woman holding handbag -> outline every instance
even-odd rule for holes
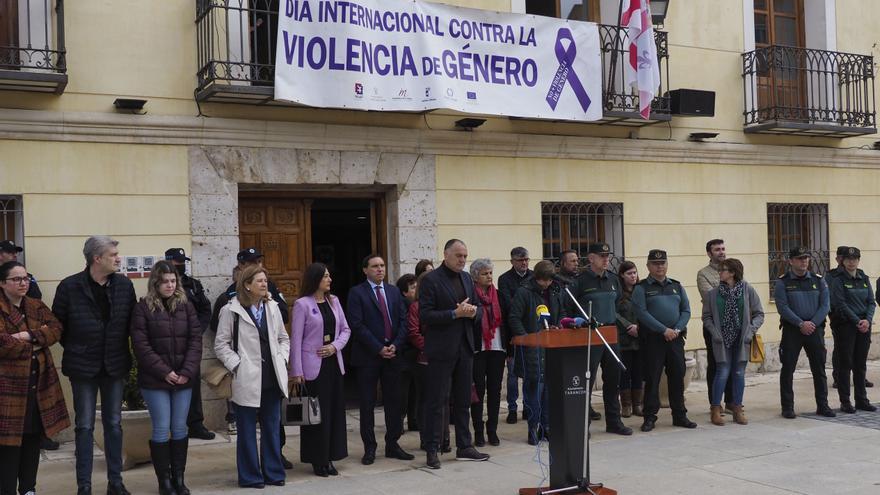
[[[199,386],[197,379],[202,350],[201,329],[196,311],[183,290],[176,267],[165,260],[156,263],[152,268],[148,284],[148,293],[133,309],[130,333],[138,367],[138,385],[150,413],[152,433],[149,443],[152,462],[158,481],[160,494],[186,495],[190,493],[184,482],[188,445],[187,417],[190,405],[193,386]]]
[[[290,341],[277,303],[269,296],[267,271],[258,263],[242,267],[236,286],[236,295],[221,309],[215,342],[215,354],[233,375],[231,400],[235,408],[237,432],[236,460],[240,487],[263,489],[265,485],[284,486],[285,472],[282,461],[280,437],[281,425],[281,403],[288,393],[287,361],[290,351]],[[257,447],[256,428],[257,420],[261,427],[261,446]]]
[[[321,263],[313,263],[307,267],[303,276],[302,295],[292,307],[290,361],[291,388],[304,384],[308,394],[313,397],[317,397],[320,405],[321,423],[316,425],[301,426],[301,460],[305,463],[311,463],[315,474],[322,477],[339,474],[333,463],[348,456],[345,410],[344,381],[345,368],[341,352],[348,342],[351,333],[339,300],[329,292],[332,280],[326,266]]]
[[[711,401],[711,422],[719,426],[724,425],[721,400],[728,378],[732,379],[733,401],[732,399],[734,421],[739,424],[748,424],[743,410],[744,376],[746,365],[750,357],[751,342],[764,320],[764,314],[759,296],[754,288],[743,279],[744,271],[742,263],[734,258],[728,258],[720,263],[720,285],[709,292],[703,302],[702,317],[704,328],[712,337],[713,354],[716,362],[716,370]]]

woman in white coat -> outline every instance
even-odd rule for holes
[[[287,362],[289,357],[290,341],[284,327],[278,304],[272,300],[268,290],[268,273],[259,265],[252,265],[242,269],[236,287],[236,295],[221,309],[215,342],[215,352],[218,358],[233,375],[231,400],[236,410],[237,436],[237,448],[236,455],[239,487],[262,488],[266,485],[282,486],[285,482],[285,473],[281,458],[280,421],[281,402],[288,394],[288,375]],[[256,435],[256,424],[259,419],[262,435],[258,454]]]

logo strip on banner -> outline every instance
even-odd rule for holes
[[[530,15],[501,13],[416,1],[392,0],[284,0],[280,2],[275,77],[275,99],[317,107],[387,111],[422,111],[443,108],[469,113],[547,119],[592,121],[602,119],[602,107],[591,103],[601,98],[602,75],[598,29],[595,24]]]

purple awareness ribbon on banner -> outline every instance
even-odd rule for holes
[[[586,91],[574,70],[573,65],[576,58],[577,50],[571,31],[567,28],[559,28],[557,35],[557,39],[555,45],[555,53],[560,64],[554,77],[547,95],[546,100],[551,108],[555,110],[559,99],[567,81],[572,89],[584,111],[587,112],[590,105],[591,101]],[[563,40],[567,40],[570,42],[567,48],[563,45]]]

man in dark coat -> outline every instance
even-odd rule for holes
[[[510,253],[511,269],[499,276],[497,287],[502,314],[502,343],[508,353],[507,364],[507,391],[508,415],[506,420],[507,424],[515,424],[517,420],[517,400],[519,396],[519,388],[518,377],[514,368],[514,358],[516,354],[509,342],[511,335],[508,319],[512,300],[518,288],[527,284],[533,276],[533,271],[529,269],[529,251],[523,247],[514,247]],[[527,419],[527,412],[523,410],[523,419]]]
[[[181,285],[189,302],[193,304],[197,314],[202,333],[210,326],[212,310],[210,302],[200,281],[186,274],[186,261],[191,261],[183,248],[171,248],[165,251],[165,259],[173,264],[177,270]],[[207,429],[204,424],[204,415],[202,406],[200,377],[196,376],[194,380],[190,405],[187,421],[189,438],[194,438],[206,440],[211,440],[215,438],[215,434]]]
[[[364,446],[363,465],[369,465],[374,463],[377,445],[374,429],[374,414],[377,386],[381,383],[386,428],[385,443],[385,457],[411,461],[415,456],[404,451],[397,442],[402,434],[401,371],[403,366],[401,353],[406,337],[406,306],[403,298],[396,286],[385,282],[385,263],[381,255],[371,254],[364,258],[362,268],[367,280],[351,288],[347,300],[347,320],[352,332],[351,364],[356,370],[360,411],[360,433]]]
[[[131,314],[136,301],[133,285],[126,277],[118,273],[121,262],[118,249],[118,241],[106,236],[93,236],[86,241],[83,251],[87,265],[84,271],[65,278],[58,286],[52,309],[64,328],[61,343],[64,348],[62,359],[62,373],[70,378],[73,396],[75,417],[76,475],[79,495],[90,495],[93,458],[93,433],[98,392],[101,398],[108,482],[107,495],[129,495],[122,481],[122,441],[121,410],[124,388],[131,366],[131,351],[129,347],[129,326]]]
[[[449,407],[447,400],[451,391],[456,438],[456,459],[464,461],[486,461],[490,456],[479,452],[473,447],[469,426],[473,357],[475,350],[475,330],[481,316],[471,277],[464,269],[468,255],[467,248],[461,240],[451,239],[444,245],[444,259],[442,265],[424,277],[419,288],[419,311],[420,321],[425,327],[425,351],[428,361],[426,373],[425,439],[427,455],[427,467],[434,469],[441,468],[438,453],[442,432],[448,426],[443,424],[443,408]]]

